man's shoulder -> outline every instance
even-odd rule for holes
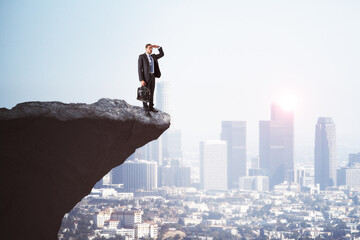
[[[141,55],[140,53],[139,58],[141,57],[145,57],[147,55],[144,53],[142,54]]]

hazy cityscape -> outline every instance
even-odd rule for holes
[[[140,148],[121,165],[113,169],[96,184],[90,194],[81,201],[63,220],[63,224],[59,232],[59,239],[148,239],[355,239],[360,238],[359,207],[360,185],[360,153],[349,153],[347,165],[343,166],[337,162],[336,124],[330,116],[320,116],[314,124],[314,132],[315,138],[313,164],[295,163],[294,158],[294,115],[296,111],[289,105],[274,102],[269,105],[271,115],[268,120],[259,120],[259,155],[248,157],[246,120],[222,121],[218,139],[210,139],[199,142],[198,151],[183,151],[181,129],[169,129],[159,139]],[[170,82],[158,81],[156,88],[156,106],[162,111],[171,112]]]
[[[59,240],[104,240],[161,239],[165,240],[276,239],[360,239],[360,109],[358,105],[360,82],[360,1],[319,0],[311,1],[266,0],[146,1],[91,0],[33,1],[1,0],[0,8],[0,109],[14,124],[11,131],[7,124],[0,125],[0,147],[4,195],[2,210],[4,239],[47,239],[48,235]],[[156,77],[154,107],[162,112],[150,112],[156,128],[148,128],[149,115],[143,116],[143,103],[136,98],[139,83],[139,56],[144,55],[148,44],[154,46],[153,54],[164,53],[158,63],[161,69],[161,78]],[[89,116],[97,121],[63,121],[66,114],[77,120],[79,116]],[[25,113],[32,117],[27,121],[19,121],[12,116],[23,117]],[[121,112],[132,120],[124,126]],[[112,124],[115,116],[120,130],[115,130]],[[62,125],[49,119],[48,115],[57,117]],[[43,109],[36,106],[57,106]],[[131,125],[140,126],[136,132]]]

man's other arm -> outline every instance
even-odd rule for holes
[[[143,66],[143,62],[141,58],[141,55],[139,55],[138,62],[138,69],[139,81],[143,81],[145,80],[144,75]]]

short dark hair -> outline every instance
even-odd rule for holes
[[[145,45],[145,48],[147,48],[147,47],[152,45],[153,44],[149,44],[149,43]]]

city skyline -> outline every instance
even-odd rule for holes
[[[162,162],[163,164],[158,165],[160,173],[158,182],[163,182],[163,186],[196,186],[200,189],[212,190],[238,189],[249,190],[254,189],[271,190],[275,187],[281,188],[288,184],[297,184],[301,187],[306,187],[319,185],[320,189],[324,191],[327,187],[338,186],[336,175],[341,175],[341,185],[357,186],[359,179],[355,174],[359,171],[360,153],[349,153],[346,160],[347,168],[338,164],[335,125],[331,117],[319,117],[315,127],[314,161],[307,165],[301,165],[295,166],[294,161],[293,144],[294,133],[293,110],[286,109],[275,103],[271,107],[271,120],[259,121],[260,132],[259,136],[260,148],[260,157],[250,158],[246,155],[246,121],[222,121],[222,131],[218,139],[204,141],[200,141],[200,156],[191,163],[183,160],[181,147],[179,131],[175,129],[171,145],[177,150],[172,154],[159,160],[151,159],[145,154],[147,161],[154,162]],[[197,186],[197,174],[191,177],[193,170],[199,166],[200,171],[200,186]],[[184,169],[185,179],[179,180],[180,166]],[[133,154],[128,160],[133,160],[135,155],[138,160],[145,159],[140,155]],[[186,184],[175,184],[176,181],[181,181]],[[116,167],[111,175],[105,177],[113,177]],[[245,186],[247,183],[254,186]],[[118,182],[110,180],[113,184]]]
[[[38,239],[58,233],[58,239],[138,239],[142,238],[183,239],[360,239],[360,127],[360,109],[357,102],[360,85],[360,1],[318,1],[214,0],[153,1],[35,0],[30,1],[2,0],[0,6],[0,109],[3,114],[2,147],[5,197],[3,211],[5,239],[24,238]],[[154,111],[147,115],[136,95],[139,86],[138,59],[148,43],[160,46],[165,56],[159,60],[162,78],[156,79],[155,108],[170,114]],[[21,102],[40,102],[20,106],[12,111],[6,111]]]
[[[180,129],[176,129],[172,128],[166,131],[158,140],[154,141],[143,147],[143,150],[139,149],[141,151],[145,152],[145,159],[138,155],[140,158],[158,162],[161,166],[163,160],[175,158],[180,158],[184,160],[182,157],[183,143],[181,131]],[[297,157],[294,153],[294,149],[298,146],[294,143],[295,133],[294,119],[296,115],[295,111],[298,103],[296,98],[292,95],[288,95],[284,95],[276,101],[272,102],[270,109],[271,121],[279,120],[284,120],[290,116],[291,118],[291,122],[287,123],[285,128],[289,129],[289,134],[284,141],[288,144],[292,145],[287,155],[292,157],[291,164],[286,168],[290,169],[294,169],[294,164],[299,163],[295,161]],[[172,112],[173,106],[171,102],[171,82],[162,80],[157,81],[156,102],[161,111]],[[245,156],[241,161],[245,161],[244,165],[248,166],[250,158],[258,158],[260,155],[260,151],[256,152],[246,153],[247,144],[246,121],[234,120],[236,121],[231,121],[221,120],[222,129],[220,133],[220,140],[225,137],[227,131],[230,144],[231,142],[232,134],[234,136],[239,133],[231,133],[230,129],[224,131],[224,125],[232,123],[236,125],[240,123],[244,125],[244,136],[241,137],[243,146],[237,146],[237,148],[243,148]],[[335,161],[342,166],[347,162],[348,154],[355,151],[347,151],[343,156],[343,161]],[[312,165],[315,161],[313,154],[315,144],[309,145],[311,154],[310,159]],[[228,167],[228,172],[231,168],[234,171],[237,167],[231,164]],[[247,172],[240,170],[240,176],[246,176]],[[261,138],[258,138],[259,150],[261,149]],[[260,125],[269,121],[259,120]],[[234,184],[229,184],[229,179],[231,179],[230,175],[228,181],[229,187]],[[203,139],[198,142],[210,140],[208,139]],[[173,136],[168,141],[168,135]],[[286,172],[283,176],[289,177]],[[168,149],[168,142],[170,142],[170,148]],[[236,184],[234,185],[238,185],[238,181],[235,180]],[[239,144],[239,139],[235,141]],[[236,126],[233,130],[240,127]],[[173,153],[169,155],[169,151]],[[307,162],[309,164],[309,158]],[[280,126],[277,122],[276,124]]]

